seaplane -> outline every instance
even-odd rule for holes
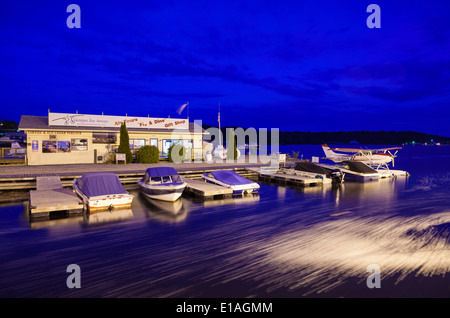
[[[329,159],[336,163],[339,163],[347,161],[352,161],[361,162],[366,164],[376,169],[377,170],[383,168],[389,170],[388,164],[391,163],[394,168],[394,159],[397,153],[403,147],[397,147],[374,149],[350,148],[330,148],[327,144],[323,144],[322,147],[326,157],[322,159]]]

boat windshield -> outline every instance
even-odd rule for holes
[[[149,180],[151,184],[160,184],[165,183],[163,184],[170,183],[174,183],[183,182],[180,176],[178,175],[174,175],[170,176],[156,176],[150,177],[150,180]]]
[[[171,176],[162,176],[162,182],[165,183],[170,183],[172,181],[170,177]]]
[[[173,175],[171,176],[172,182],[183,182],[183,181],[180,175]]]
[[[162,183],[162,181],[160,176],[154,176],[156,177],[151,177],[150,180],[150,182],[154,184],[158,184]]]

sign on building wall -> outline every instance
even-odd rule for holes
[[[121,116],[93,115],[61,113],[60,113],[48,113],[48,122],[49,126],[96,127],[105,127],[109,128],[116,127],[120,127],[124,121],[128,129],[129,128],[138,128],[147,129],[151,128],[166,129],[188,129],[189,127],[188,119],[162,118],[139,117]]]
[[[38,140],[33,140],[32,143],[32,152],[38,152],[39,150],[39,144]]]

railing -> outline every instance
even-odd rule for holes
[[[26,149],[22,148],[0,148],[0,164],[16,164],[20,165],[22,164],[26,164],[27,158]]]

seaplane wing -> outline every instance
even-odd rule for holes
[[[382,148],[376,149],[372,149],[370,150],[374,152],[372,153],[385,153],[389,152],[393,150],[399,150],[403,148],[401,147],[391,147],[389,148]]]
[[[361,153],[368,154],[381,153],[385,153],[392,150],[398,150],[403,148],[401,147],[393,147],[389,148],[384,148],[372,149],[352,148],[330,148],[330,150],[335,151],[347,153]],[[327,144],[322,146],[326,146],[327,148]]]
[[[348,153],[357,153],[361,151],[363,149],[351,148],[330,148],[330,150],[335,151],[343,152]],[[323,146],[328,147],[327,145],[323,145]]]

